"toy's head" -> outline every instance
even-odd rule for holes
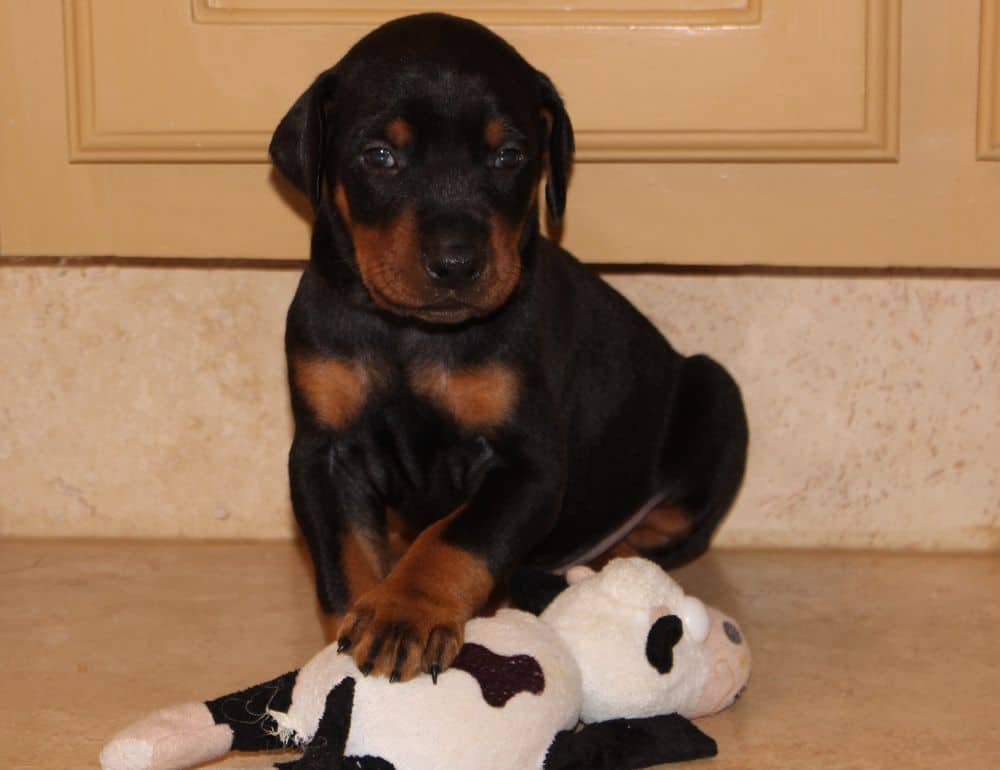
[[[613,559],[599,574],[585,567],[572,569],[567,575],[568,587],[553,599],[541,616],[567,643],[580,667],[583,679],[582,719],[587,723],[625,717],[642,717],[674,712],[691,719],[718,711],[731,704],[746,685],[750,671],[750,651],[738,623],[685,592],[656,564],[640,558]]]

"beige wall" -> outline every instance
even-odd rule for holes
[[[631,272],[609,274],[609,279],[650,315],[682,351],[706,351],[728,364],[743,385],[751,421],[752,447],[747,482],[719,541],[728,545],[858,546],[1000,550],[1000,433],[997,429],[1000,397],[1000,278],[954,275],[895,277],[884,274],[685,274]],[[289,537],[293,533],[284,467],[290,428],[281,351],[283,315],[297,279],[297,268],[141,265],[45,266],[0,262],[0,490],[0,535],[85,536]]]
[[[565,243],[587,259],[615,262],[858,266],[859,273],[617,271],[608,275],[685,351],[705,350],[726,362],[743,384],[754,434],[747,483],[721,539],[731,545],[825,545],[1000,549],[1000,385],[1000,249],[1000,0],[902,3],[898,0],[680,0],[664,3],[506,3],[448,0],[437,6],[475,14],[509,38],[561,86],[579,132],[581,163],[574,173]],[[386,0],[359,5],[320,0],[298,10],[283,2],[160,0],[144,3],[0,1],[0,408],[0,535],[288,537],[292,532],[284,468],[290,429],[281,348],[283,317],[298,267],[170,262],[175,257],[287,258],[305,254],[307,222],[278,192],[263,150],[271,129],[299,89],[366,30],[414,3]],[[18,263],[17,256],[116,255],[102,265]],[[989,269],[989,273],[913,273],[903,278],[875,270],[885,265]]]
[[[578,130],[579,152],[564,235],[568,246],[591,260],[606,262],[1000,268],[1000,185],[1000,0],[645,0],[641,2],[445,0],[429,5],[411,0],[308,0],[146,0],[138,2],[0,0],[0,256],[305,257],[306,225],[271,182],[265,150],[270,132],[301,89],[374,25],[409,8],[432,7],[474,15],[496,28],[560,86]]]

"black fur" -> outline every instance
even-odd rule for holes
[[[447,540],[479,556],[499,580],[523,563],[553,569],[588,551],[649,500],[659,497],[684,509],[693,523],[693,536],[651,555],[667,567],[702,553],[738,489],[744,469],[747,429],[738,387],[722,367],[703,356],[687,358],[675,352],[653,325],[589,269],[540,233],[533,193],[546,176],[548,211],[555,221],[563,214],[573,151],[572,126],[555,87],[502,40],[474,22],[427,13],[390,22],[359,42],[335,67],[322,74],[282,119],[270,147],[275,164],[314,203],[315,219],[311,258],[288,314],[286,344],[289,355],[383,362],[389,385],[371,397],[351,424],[335,430],[319,425],[292,378],[292,401],[296,430],[290,454],[291,500],[315,562],[319,597],[325,609],[342,612],[351,601],[339,563],[339,543],[348,521],[382,535],[387,507],[395,509],[416,532],[466,503],[444,532]],[[347,193],[353,224],[387,229],[405,206],[415,207],[423,238],[430,227],[480,228],[493,214],[511,222],[528,212],[519,243],[520,280],[499,307],[451,322],[423,320],[377,306],[363,282],[348,223],[333,201],[337,185]],[[490,431],[471,432],[407,387],[407,367],[429,363],[459,367],[501,362],[517,374],[519,397],[510,418]],[[369,140],[394,116],[405,116],[416,137],[392,174],[374,173],[359,160]],[[490,118],[501,119],[524,156],[516,171],[496,172],[479,128]]]

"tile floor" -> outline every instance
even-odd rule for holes
[[[994,770],[1000,762],[1000,556],[897,555],[862,552],[718,551],[677,574],[688,590],[740,618],[755,654],[754,671],[747,693],[730,711],[698,723],[719,742],[720,756],[696,764],[712,770],[916,768]],[[95,769],[101,744],[116,730],[144,712],[166,704],[207,697],[274,676],[305,661],[323,643],[304,555],[294,544],[101,541],[0,541],[0,679],[5,689],[0,717],[0,767],[18,770]],[[274,757],[233,756],[211,768],[267,769]]]

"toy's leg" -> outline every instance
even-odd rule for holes
[[[653,511],[625,540],[641,554],[667,569],[695,559],[707,549],[713,533],[725,515],[741,484],[745,467],[748,438],[748,428],[739,388],[726,370],[706,356],[693,356],[685,361],[672,408],[669,441],[664,456],[665,494],[664,504]]]
[[[216,724],[205,703],[191,703],[159,710],[136,722],[114,736],[101,752],[100,761],[103,770],[180,770],[221,756],[230,750],[232,743],[232,732],[228,726]]]
[[[222,756],[231,750],[247,750],[281,748],[282,744],[276,733],[274,722],[267,714],[267,709],[288,710],[296,672],[292,672],[269,682],[204,703],[191,703],[162,709],[151,714],[115,735],[101,752],[100,759],[102,770],[181,770]]]
[[[715,741],[677,713],[641,719],[621,719],[586,725],[579,731],[564,731],[556,736],[546,756],[544,770],[637,770],[662,764],[715,756],[717,752]]]
[[[226,725],[232,732],[231,750],[246,751],[273,750],[283,748],[286,743],[279,734],[276,722],[270,715],[269,711],[287,712],[291,704],[292,692],[298,672],[293,671],[268,682],[206,702],[207,707],[217,725]]]

